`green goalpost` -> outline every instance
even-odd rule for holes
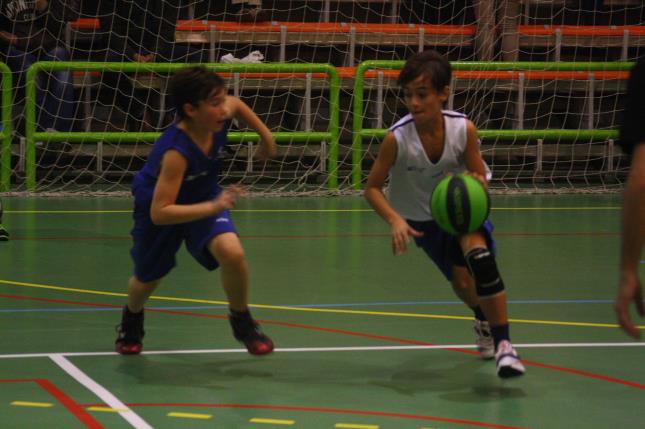
[[[370,148],[364,144],[367,139],[383,139],[388,128],[366,126],[366,107],[370,100],[366,100],[366,94],[371,90],[381,91],[379,103],[389,103],[388,109],[395,110],[391,105],[401,100],[397,92],[392,98],[383,97],[383,91],[396,91],[392,84],[387,87],[382,79],[366,78],[367,71],[400,70],[404,61],[364,61],[356,67],[351,95],[351,132],[349,145],[342,146],[340,115],[342,110],[340,94],[342,84],[338,69],[328,64],[227,64],[213,63],[205,65],[213,71],[236,74],[240,73],[311,74],[323,74],[329,81],[323,90],[328,92],[329,114],[326,132],[314,130],[275,132],[274,136],[278,142],[307,144],[325,142],[329,150],[321,150],[320,157],[324,157],[325,167],[323,192],[333,192],[344,189],[357,191],[362,188],[366,166],[365,161],[370,157]],[[74,62],[37,62],[27,71],[26,85],[24,170],[25,174],[24,188],[31,192],[39,190],[37,179],[36,142],[98,143],[153,142],[158,136],[159,132],[36,132],[36,73],[60,70],[73,70],[89,72],[170,73],[191,64],[162,63]],[[589,144],[589,151],[601,152],[608,173],[612,173],[614,165],[613,140],[617,138],[616,127],[563,129],[547,128],[524,129],[520,122],[515,129],[479,128],[479,136],[487,142],[486,155],[496,156],[503,150],[519,150],[520,167],[509,164],[504,167],[508,170],[516,167],[532,178],[541,178],[543,168],[544,141],[556,142],[560,150],[584,150],[583,144]],[[485,72],[489,71],[504,72],[584,72],[589,74],[589,84],[593,83],[593,74],[603,72],[627,72],[634,63],[628,62],[452,62],[453,70],[458,71]],[[3,99],[2,122],[2,156],[0,190],[7,192],[10,188],[11,164],[11,73],[3,63],[0,69],[3,77],[2,94]],[[230,142],[251,144],[259,139],[256,134],[248,132],[230,132],[229,137]],[[593,115],[594,100],[587,103]],[[588,141],[601,142],[602,146],[593,146]],[[510,176],[500,167],[506,181]],[[467,95],[472,100],[478,96]],[[511,142],[504,145],[496,142]]]
[[[10,188],[11,164],[11,137],[12,133],[11,114],[11,100],[13,84],[11,71],[7,65],[0,62],[0,73],[2,81],[1,91],[2,109],[0,114],[1,118],[0,141],[0,192],[7,192]]]
[[[360,63],[357,68],[353,94],[353,105],[352,178],[351,182],[353,189],[361,189],[363,178],[362,162],[364,149],[363,144],[365,139],[374,138],[380,139],[384,138],[387,132],[387,128],[364,128],[365,96],[366,89],[365,80],[366,71],[375,70],[400,70],[404,65],[405,61],[385,61],[371,60]],[[523,72],[534,71],[582,71],[591,73],[605,71],[627,71],[633,66],[633,62],[475,62],[451,62],[454,71],[519,71]],[[617,138],[618,134],[617,129],[478,129],[479,137],[484,139],[499,140],[533,140],[540,144],[544,139],[561,141],[592,140],[602,140],[609,141]]]
[[[92,62],[76,62],[42,61],[34,64],[27,70],[26,87],[26,151],[25,160],[26,190],[36,191],[36,142],[120,142],[137,141],[152,142],[159,136],[159,132],[56,132],[52,133],[36,131],[36,74],[43,71],[72,70],[110,72],[145,72],[168,73],[193,65],[188,63],[144,63]],[[294,142],[305,143],[315,141],[328,143],[329,147],[327,155],[327,187],[332,190],[338,188],[339,109],[340,78],[335,67],[328,64],[229,64],[211,63],[202,65],[216,72],[247,73],[325,73],[329,80],[329,120],[327,132],[274,132],[273,136],[277,142]],[[255,142],[259,138],[256,133],[233,132],[228,135],[230,142]]]

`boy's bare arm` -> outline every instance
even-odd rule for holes
[[[390,204],[382,190],[390,170],[394,164],[397,154],[396,145],[396,141],[393,134],[389,133],[381,144],[377,158],[373,165],[367,180],[364,194],[366,199],[374,209],[391,227],[392,241],[392,252],[396,255],[401,254],[406,252],[410,236],[421,236],[422,234],[409,226],[407,222]]]
[[[228,96],[227,102],[231,105],[232,115],[242,120],[258,133],[260,137],[260,146],[257,155],[260,159],[267,159],[274,158],[277,154],[277,147],[271,132],[265,124],[249,106],[237,97]]]
[[[366,184],[364,194],[366,199],[378,214],[390,225],[401,217],[398,214],[389,204],[384,194],[383,190],[388,174],[396,159],[396,144],[393,134],[388,134],[381,144],[378,155],[369,173]]]
[[[150,213],[153,223],[157,225],[167,225],[184,223],[204,218],[234,207],[237,196],[242,192],[241,188],[232,187],[224,191],[215,199],[194,204],[177,204],[176,202],[186,169],[187,161],[180,153],[174,150],[169,150],[165,153],[162,163],[161,170],[155,188]]]
[[[619,288],[615,304],[615,308],[621,328],[631,336],[635,338],[640,338],[640,331],[630,317],[629,307],[634,304],[638,314],[644,317],[645,313],[645,305],[643,304],[642,287],[638,271],[639,263],[645,242],[645,167],[645,144],[640,144],[635,149],[632,160],[632,165],[625,188],[624,196],[621,255]]]
[[[464,161],[466,169],[485,186],[487,186],[486,173],[486,168],[481,154],[479,141],[475,125],[471,121],[467,121],[467,139],[466,148],[464,154]]]

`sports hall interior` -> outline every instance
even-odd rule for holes
[[[645,7],[640,0],[261,0],[262,19],[248,23],[230,1],[166,0],[162,9],[148,1],[131,2],[121,18],[143,35],[140,16],[154,11],[172,32],[145,36],[182,47],[226,79],[229,92],[243,99],[271,129],[278,144],[278,157],[266,163],[253,157],[259,139],[242,124],[233,123],[222,159],[222,184],[242,183],[250,193],[232,211],[250,266],[250,308],[277,346],[272,356],[250,357],[229,332],[226,299],[217,273],[206,272],[182,248],[176,267],[147,303],[145,348],[140,356],[116,355],[113,343],[131,272],[132,182],[159,134],[174,120],[165,97],[169,76],[185,63],[161,56],[149,64],[109,60],[112,32],[101,1],[49,0],[70,9],[51,26],[70,56],[74,107],[71,131],[38,130],[35,73],[23,79],[0,63],[2,102],[0,181],[4,225],[11,235],[0,247],[0,427],[183,428],[345,428],[370,429],[537,428],[642,428],[645,420],[645,343],[628,338],[618,327],[612,307],[618,280],[622,193],[631,162],[617,142],[629,70],[645,51]],[[396,79],[406,57],[425,49],[436,49],[453,63],[453,80],[446,108],[467,114],[479,130],[482,156],[491,169],[491,212],[500,270],[506,284],[512,338],[528,369],[525,376],[510,380],[498,379],[493,363],[477,358],[470,311],[453,294],[448,281],[413,244],[404,256],[392,256],[389,227],[364,200],[362,190],[387,128],[407,113]],[[240,60],[257,50],[259,62],[221,61],[226,54]],[[58,65],[35,63],[35,70],[50,76]],[[145,107],[142,115],[130,108],[135,98]]]

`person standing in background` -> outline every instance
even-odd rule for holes
[[[623,148],[631,157],[631,166],[625,188],[624,193],[619,287],[614,306],[620,327],[629,335],[634,338],[640,338],[640,331],[630,317],[629,307],[633,302],[639,316],[645,316],[645,307],[643,303],[642,285],[639,274],[639,268],[642,252],[645,245],[645,129],[643,125],[645,121],[645,105],[642,101],[645,97],[645,59],[641,59],[632,69],[628,83],[627,96],[623,121],[620,134],[620,141]]]
[[[70,61],[70,54],[63,42],[64,27],[66,22],[76,18],[76,12],[61,0],[36,0],[32,1],[16,0],[0,0],[0,43],[1,58],[17,76],[17,88],[24,88],[27,69],[37,61]],[[42,73],[37,77],[36,103],[40,110],[37,116],[37,130],[71,131],[73,125],[74,105],[74,94],[71,70],[62,70],[46,74]]]

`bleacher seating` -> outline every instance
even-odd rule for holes
[[[187,19],[177,21],[175,35],[165,35],[181,44],[199,44],[209,52],[209,61],[217,62],[224,53],[245,54],[254,49],[260,49],[268,62],[328,62],[336,66],[341,78],[341,133],[346,142],[351,139],[351,107],[357,64],[366,59],[404,59],[411,53],[424,49],[437,48],[452,60],[476,60],[477,21],[473,17],[472,0],[457,0],[469,4],[467,13],[457,6],[441,9],[450,1],[441,0],[431,7],[433,16],[459,10],[463,17],[431,20],[425,12],[417,14],[410,4],[399,0],[316,0],[294,12],[286,8],[287,0],[265,0],[274,21],[252,24],[232,22],[230,7],[222,2],[210,2],[220,9],[217,14],[183,13],[181,17],[202,17],[207,19]],[[628,72],[484,71],[455,70],[449,107],[463,110],[487,128],[558,128],[558,121],[565,123],[562,128],[616,127],[616,111],[620,110],[618,95],[624,92]],[[570,0],[521,0],[520,25],[492,27],[495,60],[500,59],[499,36],[516,31],[520,60],[543,61],[567,61],[572,59],[590,61],[633,60],[645,45],[645,26],[632,25],[633,19],[626,13],[621,25],[603,25],[619,15],[610,11],[594,25],[570,25],[588,23],[571,17],[583,13],[581,5],[575,11]],[[315,73],[222,73],[234,93],[240,95],[256,109],[274,130],[318,130],[328,125],[324,107],[313,106],[314,113],[305,121],[304,105],[326,97],[325,92],[329,85],[326,75]],[[366,127],[382,128],[403,112],[396,86],[397,70],[370,70],[365,77],[365,95]],[[86,16],[68,24],[65,39],[75,61],[102,60],[105,54],[109,29],[101,29],[98,18]],[[74,80],[83,108],[84,130],[91,131],[91,120],[113,108],[108,101],[97,115],[96,88],[109,86],[100,72],[74,71]],[[153,75],[139,76],[135,79],[145,87],[155,88],[149,101],[153,105],[164,91],[163,81]],[[635,5],[642,4],[642,0],[605,0],[593,6],[627,10]],[[94,128],[107,129],[110,118],[100,117]],[[399,7],[409,9],[410,21],[395,14]],[[122,156],[132,156],[125,144],[117,150],[126,150]],[[198,9],[205,2],[186,2]],[[83,146],[90,156],[93,149]],[[121,122],[119,117],[115,122],[120,130]],[[549,10],[558,16],[549,16]]]
[[[559,26],[539,25],[518,25],[517,30],[520,48],[554,48],[552,61],[560,61],[562,57],[562,49],[567,47],[580,48],[619,48],[620,60],[625,61],[629,60],[629,48],[639,48],[645,46],[645,27],[641,26],[585,26],[563,25]]]
[[[360,45],[383,46],[409,46],[416,47],[420,50],[425,47],[452,46],[471,46],[475,32],[475,26],[415,24],[379,24],[333,23],[270,22],[254,24],[242,24],[234,22],[206,21],[178,21],[176,28],[176,42],[181,43],[200,43],[208,45],[212,52],[211,58],[216,59],[215,50],[222,45],[231,45],[248,44],[262,46],[272,45],[280,48],[278,57],[271,60],[282,62],[286,61],[286,46],[291,45],[324,46],[341,46],[347,49],[346,66],[355,64],[355,48]],[[313,61],[309,58],[298,58],[299,61]]]
[[[280,48],[280,56],[269,60],[286,62],[286,47],[290,45],[325,46],[343,46],[348,58],[338,68],[344,93],[351,93],[354,83],[356,57],[354,51],[359,45],[398,46],[410,46],[416,49],[448,45],[466,47],[472,45],[476,30],[475,25],[367,24],[279,22],[253,24],[197,20],[181,20],[176,24],[176,43],[197,43],[205,45],[211,51],[210,60],[216,62],[222,47],[243,45],[276,46]],[[453,85],[455,91],[467,91],[476,78],[478,89],[493,89],[498,92],[516,91],[520,88],[527,93],[548,90],[553,91],[586,92],[599,90],[590,87],[590,81],[603,83],[595,86],[603,91],[623,92],[626,74],[613,72],[540,72],[536,71],[516,72],[474,72],[456,71]],[[561,49],[568,47],[606,46],[621,49],[624,54],[629,47],[645,46],[645,28],[637,26],[553,26],[521,25],[517,27],[520,48],[546,48],[555,50],[554,59],[561,60]],[[236,88],[256,92],[266,88],[290,90],[321,89],[327,87],[326,76],[297,74],[245,73],[235,77],[225,75]],[[85,117],[89,117],[92,100],[91,91],[100,80],[100,73],[74,72],[75,85],[84,90],[83,98]],[[68,43],[73,45],[76,39],[69,34],[100,36],[99,20],[85,17],[69,24]],[[365,88],[393,88],[398,72],[393,71],[367,72]],[[159,80],[148,79],[145,86],[158,88]],[[90,129],[87,120],[84,128]]]

